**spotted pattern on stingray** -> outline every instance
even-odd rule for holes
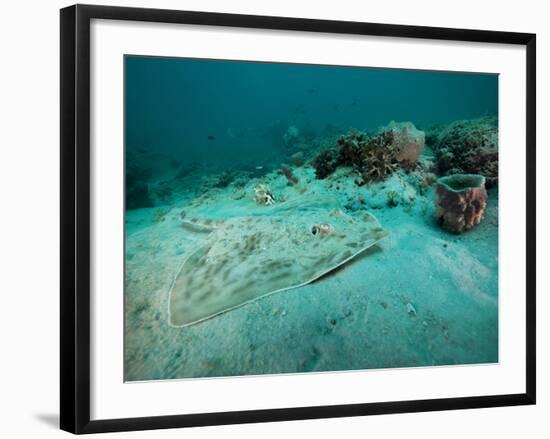
[[[261,215],[231,217],[222,221],[196,221],[191,224],[210,235],[186,258],[171,285],[169,303],[170,323],[175,326],[187,326],[203,321],[271,294],[302,286],[315,280],[355,257],[387,236],[388,232],[383,229],[373,215],[366,213],[350,216],[337,209],[330,209],[325,205],[319,203],[292,209],[274,208]],[[327,235],[311,233],[313,224],[329,224],[335,232]],[[190,222],[186,220],[183,226],[191,228]]]

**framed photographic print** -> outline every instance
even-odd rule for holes
[[[196,12],[78,5],[61,10],[61,429],[84,433],[535,404],[535,40],[534,34]]]

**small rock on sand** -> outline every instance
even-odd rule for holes
[[[411,316],[416,316],[416,310],[414,306],[413,306],[410,302],[406,304],[407,313]]]

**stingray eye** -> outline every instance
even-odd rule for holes
[[[318,233],[318,227],[315,225],[314,225],[311,230],[312,234],[315,235]]]

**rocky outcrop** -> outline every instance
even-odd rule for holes
[[[387,132],[389,131],[393,133],[393,143],[397,161],[403,168],[408,169],[415,168],[418,160],[424,148],[425,142],[425,134],[423,131],[419,130],[410,122],[398,122],[392,121],[381,130]]]
[[[462,173],[467,174],[480,174],[486,178],[488,187],[494,185],[498,182],[498,123],[496,118],[492,117],[454,122],[449,125],[440,132],[434,147],[437,167],[440,174],[449,175]]]
[[[317,178],[324,179],[336,170],[338,166],[353,168],[360,176],[358,185],[383,180],[398,168],[409,169],[415,168],[420,155],[423,151],[425,140],[424,132],[419,130],[410,122],[397,123],[393,121],[373,135],[353,129],[346,134],[339,137],[336,142],[336,147],[321,151],[312,163],[316,171]]]

